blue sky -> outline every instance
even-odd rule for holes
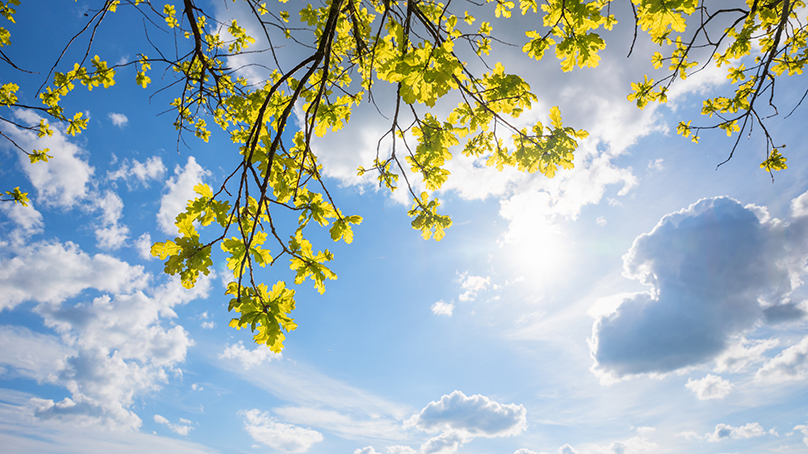
[[[540,100],[521,121],[544,119],[551,106],[560,105],[566,124],[591,132],[576,154],[576,167],[553,178],[495,171],[459,154],[449,165],[452,176],[439,195],[454,224],[441,242],[425,241],[408,223],[406,193],[388,194],[355,174],[357,166],[370,164],[387,123],[369,103],[357,108],[347,128],[315,143],[332,194],[343,212],[364,216],[351,245],[320,243],[334,252],[337,276],[320,296],[308,283],[297,286],[296,331],[288,335],[281,356],[252,344],[250,335],[227,327],[226,269],[222,262],[190,292],[162,272],[162,264],[147,253],[151,243],[175,236],[173,219],[199,182],[218,186],[237,160],[235,147],[219,130],[207,144],[191,137],[179,144],[167,110],[171,96],[136,87],[134,70],[120,69],[112,89],[76,90],[66,99],[67,110],[87,113],[89,130],[73,138],[60,129],[44,140],[3,125],[3,130],[26,148],[50,147],[53,160],[32,166],[6,142],[0,142],[0,177],[6,190],[18,185],[32,194],[29,208],[0,203],[0,443],[10,452],[123,452],[431,454],[577,454],[805,452],[808,445],[808,305],[803,282],[808,274],[808,186],[804,138],[805,110],[771,120],[771,133],[786,147],[789,168],[772,178],[757,165],[766,158],[763,137],[743,138],[733,159],[716,170],[733,146],[723,133],[705,134],[698,145],[674,135],[679,119],[698,119],[702,97],[730,89],[721,71],[705,71],[676,86],[667,105],[639,110],[626,100],[631,84],[647,72],[651,45],[640,40],[631,59],[625,58],[633,29],[625,23],[612,34],[600,68],[563,74],[552,59],[529,63],[507,48],[493,54],[532,85]],[[5,66],[3,80],[19,80],[21,101],[30,103],[66,38],[83,26],[89,2],[52,2],[46,11],[29,1],[19,7],[7,54],[20,67],[41,72],[40,78],[24,76]],[[111,62],[128,62],[147,46],[140,21],[124,8],[101,27],[92,51]],[[804,75],[778,86],[781,112],[788,112],[805,90]],[[210,7],[221,21],[244,18],[239,5],[216,2]],[[289,278],[292,273],[280,265],[262,272],[266,281]],[[37,121],[29,112],[5,111],[21,122]],[[154,87],[173,80],[153,70]],[[627,13],[623,4],[613,7],[620,18]],[[154,40],[171,43],[170,34],[157,35]]]

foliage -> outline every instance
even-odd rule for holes
[[[198,195],[176,219],[178,237],[154,244],[151,253],[165,261],[165,273],[178,274],[189,289],[213,265],[212,248],[218,243],[235,278],[226,291],[232,298],[228,308],[239,314],[230,325],[253,330],[255,341],[280,352],[285,333],[297,327],[289,315],[295,306],[294,291],[281,279],[271,289],[257,279],[254,270],[287,258],[296,285],[310,279],[321,294],[335,274],[329,267],[334,255],[327,249],[317,251],[309,240],[311,227],[327,227],[332,240],[350,243],[361,217],[341,213],[322,179],[322,168],[311,146],[312,139],[340,129],[350,120],[352,109],[365,99],[373,101],[376,85],[388,82],[395,90],[390,128],[380,140],[375,160],[358,174],[375,173],[380,186],[395,192],[402,176],[413,203],[408,213],[424,239],[442,239],[452,220],[439,212],[440,202],[434,195],[451,176],[446,167],[456,149],[502,171],[506,166],[552,178],[559,170],[572,168],[577,144],[588,133],[564,125],[558,106],[549,110],[549,126],[538,121],[530,127],[518,127],[516,120],[538,100],[522,76],[508,73],[502,63],[487,64],[493,49],[502,43],[490,21],[478,21],[476,16],[512,20],[514,16],[530,16],[538,28],[526,31],[521,48],[529,59],[541,60],[553,49],[563,71],[597,67],[606,42],[602,35],[617,25],[608,0],[488,0],[484,3],[425,0],[329,0],[319,4],[235,0],[251,12],[251,24],[221,23],[197,0],[180,0],[160,6],[147,0],[99,0],[83,31],[92,30],[85,58],[64,69],[60,56],[47,76],[49,84],[37,93],[42,105],[27,105],[18,100],[19,85],[11,81],[0,86],[0,106],[11,108],[0,116],[0,133],[37,165],[59,157],[42,150],[22,150],[1,128],[15,127],[42,136],[51,135],[54,121],[74,136],[88,126],[82,113],[67,114],[60,102],[80,84],[90,89],[115,85],[117,72],[127,66],[134,68],[136,85],[150,87],[152,65],[164,66],[177,80],[161,88],[174,90],[175,127],[207,142],[211,120],[229,135],[241,156],[239,164],[215,191],[202,183],[195,188]],[[739,138],[756,123],[766,136],[766,159],[760,166],[768,171],[786,169],[786,160],[766,128],[767,108],[774,109],[775,82],[783,75],[801,74],[808,57],[806,28],[796,15],[806,7],[801,0],[739,1],[719,10],[697,0],[631,0],[635,32],[641,28],[660,49],[650,58],[653,66],[667,69],[666,77],[633,83],[627,99],[642,108],[653,102],[665,103],[672,83],[710,66],[725,67],[735,93],[704,100],[702,114],[716,121],[699,127],[682,120],[676,132],[697,142],[703,130],[720,129]],[[93,40],[106,16],[115,13],[148,18],[152,26],[174,31],[178,53],[152,49],[158,56],[141,54],[131,62],[111,66],[97,56],[89,58]],[[252,51],[257,41],[246,30],[257,30],[274,64],[256,85],[230,63]],[[296,49],[297,63],[283,70],[275,51],[279,40]],[[0,56],[21,77],[29,77],[1,51],[13,42],[10,30],[0,27]],[[9,112],[28,109],[44,118],[36,125],[19,124]],[[0,14],[12,24],[18,0],[0,0]],[[287,233],[275,228],[284,212],[297,216],[297,226]],[[28,195],[16,188],[1,199],[26,204]],[[432,107],[457,103],[444,118],[437,117]],[[217,228],[203,241],[199,230],[215,223]],[[697,49],[707,61],[693,61]],[[291,123],[294,114],[299,116],[300,128]]]

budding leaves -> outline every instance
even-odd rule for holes
[[[227,223],[229,203],[212,200],[213,194],[210,188],[204,184],[199,184],[193,188],[200,197],[188,202],[186,211],[177,215],[175,225],[180,235],[172,241],[158,242],[151,247],[151,254],[162,260],[166,260],[164,270],[167,274],[173,275],[180,274],[182,285],[187,288],[193,288],[200,274],[208,275],[213,264],[211,257],[211,246],[202,244],[196,228],[196,223],[205,226],[216,220],[223,226]]]
[[[408,215],[415,218],[411,223],[413,228],[421,231],[423,239],[427,240],[434,236],[435,241],[440,241],[445,235],[445,229],[452,225],[452,221],[449,216],[441,215],[437,213],[437,208],[441,205],[437,198],[430,200],[428,192],[422,192],[420,199],[415,199],[412,208],[408,211]]]
[[[288,289],[283,281],[279,281],[273,287],[269,293],[265,284],[259,284],[256,288],[248,287],[242,287],[234,281],[229,284],[226,293],[235,296],[230,301],[228,310],[240,313],[240,317],[231,319],[230,326],[239,330],[248,327],[255,333],[253,337],[256,343],[267,345],[273,352],[278,353],[282,351],[285,338],[284,332],[291,332],[298,327],[289,315],[295,307],[294,290]]]
[[[196,195],[175,218],[177,237],[153,244],[151,253],[163,260],[166,274],[179,275],[184,286],[191,288],[213,265],[212,247],[217,244],[235,281],[228,286],[233,328],[250,328],[256,341],[280,352],[286,334],[297,327],[289,315],[295,306],[294,291],[281,280],[270,289],[264,283],[267,264],[288,263],[296,285],[311,284],[321,294],[327,281],[338,277],[329,267],[334,258],[332,252],[311,242],[327,231],[332,241],[350,244],[362,217],[343,213],[326,187],[320,153],[328,149],[328,138],[313,146],[312,139],[345,128],[359,102],[369,98],[373,84],[390,83],[395,89],[395,114],[373,160],[358,168],[358,174],[374,173],[372,182],[393,192],[403,186],[412,191],[411,224],[425,239],[441,240],[452,223],[435,196],[452,176],[447,167],[458,151],[468,158],[501,171],[508,167],[552,178],[563,169],[572,169],[578,142],[589,134],[564,125],[559,107],[551,107],[547,120],[526,122],[520,116],[532,110],[538,98],[525,79],[494,59],[504,36],[494,29],[516,15],[535,15],[521,45],[525,58],[539,60],[554,54],[563,71],[599,66],[606,34],[617,23],[606,0],[493,0],[463,5],[484,9],[498,20],[483,22],[449,2],[358,2],[353,0],[300,4],[295,11],[270,12],[264,4],[254,4],[257,22],[206,24],[212,16],[199,4],[190,11],[170,4],[151,8],[155,21],[175,30],[176,41],[170,51],[155,48],[160,58],[152,60],[138,52],[134,61],[111,66],[97,56],[88,61],[54,69],[52,83],[40,91],[38,111],[48,118],[27,129],[41,138],[53,134],[50,121],[60,123],[68,135],[80,134],[89,124],[82,112],[66,112],[62,101],[76,87],[112,87],[117,69],[130,71],[138,87],[152,87],[149,72],[154,64],[161,65],[180,82],[170,105],[177,110],[173,126],[208,142],[214,122],[229,136],[238,152],[238,166],[215,191],[203,183],[194,188]],[[754,100],[772,86],[779,75],[801,74],[808,61],[808,34],[795,15],[805,7],[802,0],[729,11],[746,17],[724,31],[723,38],[715,39],[714,64],[726,67],[733,94],[704,99],[702,114],[715,120],[714,128],[735,136],[755,112]],[[637,23],[661,49],[651,57],[652,67],[672,74],[633,83],[627,98],[641,108],[666,101],[670,82],[687,78],[700,65],[689,58],[692,45],[683,34],[699,0],[633,0]],[[236,75],[225,61],[257,50],[248,31],[257,29],[303,51],[297,65],[266,70],[264,83],[256,84]],[[6,81],[0,88],[0,107],[31,109],[19,102],[20,85]],[[786,159],[770,139],[762,168],[770,171],[786,169]],[[142,2],[105,1],[106,11],[122,16],[127,8]],[[697,141],[702,128],[682,121],[676,132]],[[0,0],[0,14],[13,23],[17,0]],[[45,150],[26,150],[32,164],[57,159]],[[26,204],[28,195],[16,188],[1,199]],[[466,64],[458,55],[480,56],[484,64]],[[10,33],[0,26],[0,46],[10,45]],[[294,27],[296,14],[305,28]],[[689,35],[707,37],[706,29]],[[754,64],[749,56],[753,50],[759,54]],[[778,43],[773,33],[783,32]]]

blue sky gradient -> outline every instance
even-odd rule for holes
[[[50,147],[53,160],[33,165],[7,142],[0,141],[0,178],[4,189],[18,186],[31,193],[30,207],[0,203],[0,445],[8,452],[469,454],[804,453],[808,447],[808,332],[805,281],[808,274],[808,182],[806,174],[805,108],[771,121],[771,134],[787,145],[788,169],[772,178],[758,166],[765,158],[765,144],[758,134],[742,139],[733,159],[721,167],[733,144],[720,130],[695,144],[674,134],[679,119],[698,119],[703,97],[731,89],[723,73],[707,70],[673,87],[668,104],[639,110],[625,99],[631,84],[648,72],[652,44],[639,40],[631,59],[625,57],[634,28],[617,26],[598,68],[562,73],[552,55],[537,64],[506,48],[493,55],[532,84],[540,100],[520,121],[544,120],[551,106],[560,106],[566,124],[591,132],[576,154],[575,168],[552,178],[486,168],[481,160],[458,155],[448,164],[453,176],[438,195],[454,223],[441,242],[426,241],[409,225],[407,194],[380,191],[372,176],[359,178],[355,168],[372,163],[377,140],[389,125],[370,103],[358,106],[348,127],[314,143],[330,190],[342,212],[363,216],[352,244],[332,243],[325,228],[312,238],[335,253],[335,279],[321,296],[308,282],[297,286],[296,331],[288,335],[282,355],[253,344],[250,334],[229,328],[225,287],[230,275],[218,251],[215,271],[187,291],[147,252],[152,243],[175,237],[173,219],[201,181],[217,188],[239,160],[235,145],[219,130],[208,143],[186,136],[180,144],[166,108],[174,95],[137,87],[133,68],[120,69],[111,89],[76,90],[65,99],[66,111],[82,111],[91,118],[87,131],[73,138],[57,126],[53,137],[41,139],[10,126],[7,133],[25,149]],[[18,96],[29,105],[66,39],[82,27],[92,2],[48,2],[48,9],[24,0],[10,28],[13,46],[3,49],[18,66],[40,72],[40,79],[24,77]],[[112,63],[128,62],[148,47],[141,22],[122,8],[101,26],[92,51]],[[806,89],[804,74],[778,86],[782,112],[791,110]],[[245,17],[238,3],[214,2],[209,9],[222,21]],[[260,271],[265,282],[293,278],[293,273],[282,264]],[[17,110],[6,114],[25,124],[39,122],[33,114]],[[154,87],[169,83],[172,76],[153,69]],[[615,15],[629,25],[627,4],[614,4]],[[173,47],[171,34],[150,37]],[[21,75],[5,67],[3,83]],[[502,36],[523,39],[503,25]],[[65,58],[81,58],[77,48]]]

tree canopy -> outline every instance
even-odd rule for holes
[[[439,211],[440,201],[434,194],[452,176],[445,166],[455,153],[484,158],[487,165],[502,170],[507,167],[552,178],[557,172],[572,168],[575,149],[588,132],[564,125],[561,106],[547,111],[549,122],[523,126],[516,120],[539,99],[522,76],[512,73],[495,57],[498,46],[517,46],[537,64],[559,65],[563,71],[597,67],[611,31],[618,23],[609,0],[446,1],[332,0],[318,3],[234,0],[234,5],[248,9],[250,23],[218,22],[211,6],[200,0],[184,0],[162,5],[146,0],[104,0],[87,17],[86,26],[64,45],[65,50],[46,75],[21,68],[2,50],[14,45],[15,0],[0,0],[0,11],[7,22],[0,30],[0,55],[6,68],[0,92],[0,133],[37,165],[60,157],[47,149],[23,149],[6,132],[17,127],[46,137],[58,126],[74,136],[89,126],[82,112],[67,112],[61,102],[82,84],[89,90],[115,85],[123,72],[145,89],[171,93],[173,121],[181,140],[186,133],[208,142],[215,122],[231,139],[240,163],[215,187],[199,184],[185,211],[176,217],[177,237],[153,244],[152,253],[165,261],[165,273],[179,275],[188,289],[213,266],[212,248],[223,249],[234,280],[227,288],[233,328],[250,328],[256,341],[280,353],[286,333],[297,327],[290,315],[295,306],[295,292],[288,282],[263,283],[256,268],[286,264],[295,272],[294,285],[310,280],[320,294],[336,275],[329,267],[334,254],[312,243],[313,231],[325,227],[332,240],[350,243],[361,217],[342,212],[323,181],[324,170],[311,142],[345,126],[360,103],[374,103],[389,92],[393,109],[387,132],[379,138],[375,159],[356,171],[373,175],[386,190],[410,192],[412,226],[426,239],[441,240],[453,221]],[[766,126],[779,111],[776,84],[783,76],[801,75],[808,58],[805,2],[792,0],[711,2],[692,0],[631,0],[633,41],[609,44],[627,47],[631,55],[638,40],[649,40],[660,49],[647,57],[665,76],[654,79],[640,74],[626,91],[627,99],[641,109],[652,103],[665,103],[671,85],[705,69],[720,68],[732,84],[731,92],[703,100],[703,121],[685,119],[678,124],[677,133],[696,142],[707,130],[718,129],[735,139],[726,156],[729,161],[741,137],[758,127],[766,143],[760,166],[769,172],[786,169],[786,156]],[[160,28],[174,34],[173,46],[151,45],[130,61],[111,64],[91,51],[96,38],[127,39],[103,28],[110,14],[125,15],[143,23],[145,35]],[[509,42],[496,28],[512,22],[523,28],[521,42]],[[3,200],[27,204],[27,193],[20,187],[4,189]],[[23,109],[37,114],[39,121],[28,125],[10,112]],[[16,81],[41,80],[37,93],[22,93]],[[85,57],[75,62],[63,59],[69,48],[80,48]],[[152,76],[161,69],[169,76],[153,83]],[[447,115],[438,116],[436,106],[449,106]],[[787,107],[799,107],[802,98]]]

